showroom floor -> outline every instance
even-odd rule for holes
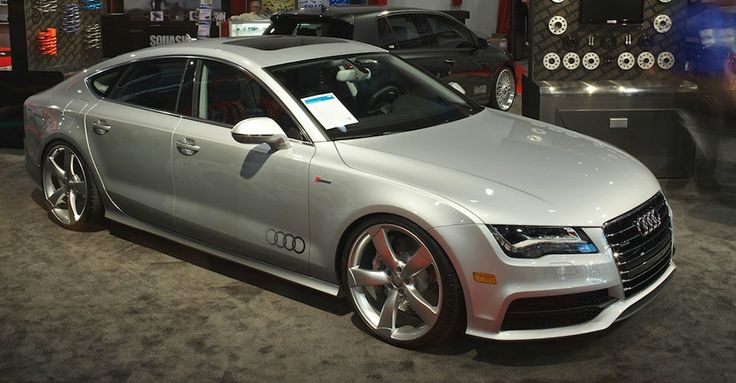
[[[409,351],[384,344],[363,331],[346,300],[333,298],[109,221],[97,231],[82,233],[63,230],[47,217],[40,192],[35,190],[23,167],[23,151],[0,148],[0,382],[35,381],[209,381],[450,382],[617,381],[736,382],[736,206],[733,199],[696,188],[689,183],[663,182],[674,211],[677,228],[677,272],[659,297],[632,318],[597,334],[539,342],[501,343],[467,337],[441,347],[423,351]]]

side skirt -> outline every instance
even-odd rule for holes
[[[168,231],[157,228],[151,225],[147,224],[111,209],[107,209],[105,215],[108,219],[164,238],[198,250],[265,273],[293,282],[333,296],[338,296],[339,290],[339,286],[301,274],[297,273],[258,261],[246,258],[182,237]]]

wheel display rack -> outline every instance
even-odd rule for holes
[[[687,0],[643,0],[642,22],[634,21],[626,25],[611,22],[599,23],[582,22],[581,0],[530,0],[530,32],[531,38],[529,75],[524,77],[522,107],[525,116],[551,123],[609,142],[633,155],[648,167],[657,177],[672,178],[684,178],[692,176],[695,153],[694,141],[684,125],[681,109],[691,101],[697,90],[696,86],[680,77],[684,71],[687,12]]]

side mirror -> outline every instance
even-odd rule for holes
[[[290,146],[288,138],[276,121],[267,117],[256,117],[244,120],[235,125],[231,132],[234,139],[239,143],[256,145],[265,144],[269,145],[273,151],[284,149],[288,149]]]
[[[489,47],[489,45],[488,41],[484,38],[478,37],[477,40],[477,45],[479,49],[484,49]]]
[[[457,91],[462,94],[466,94],[466,92],[465,90],[459,83],[455,82],[450,82],[448,85]]]

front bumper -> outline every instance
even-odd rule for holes
[[[514,259],[505,255],[485,225],[462,225],[436,228],[430,232],[447,252],[455,267],[464,291],[467,315],[467,334],[484,338],[509,341],[553,338],[583,334],[606,329],[615,322],[632,314],[653,296],[657,287],[663,284],[674,272],[676,266],[672,262],[661,276],[636,295],[625,297],[620,274],[601,228],[589,228],[583,229],[601,252],[595,254],[549,255],[536,259]],[[605,291],[610,299],[597,315],[580,323],[566,326],[517,330],[504,330],[504,321],[511,302],[531,298],[552,297]],[[474,271],[496,275],[497,284],[484,284],[476,282],[473,276]]]

